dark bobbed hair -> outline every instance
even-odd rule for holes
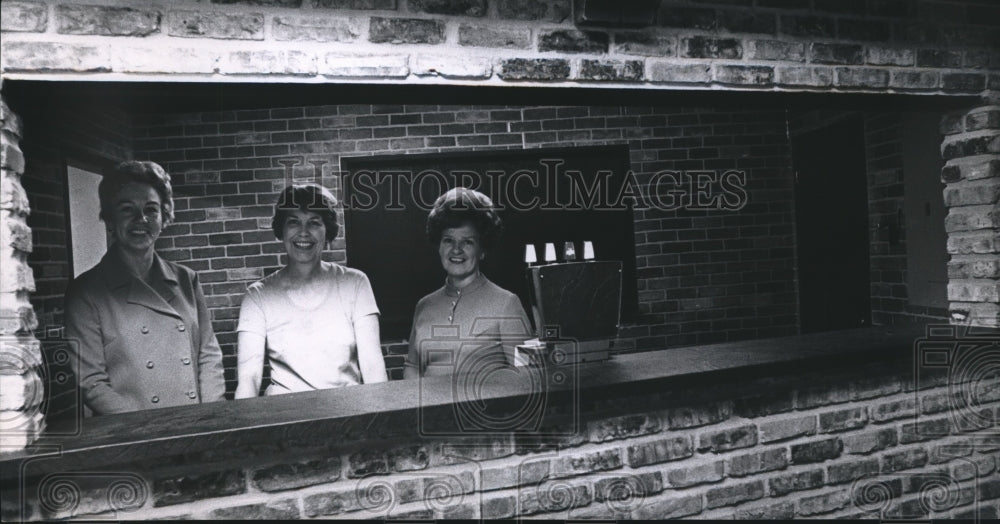
[[[174,220],[174,207],[172,197],[171,177],[159,164],[149,161],[126,161],[118,164],[108,172],[104,173],[98,187],[98,192],[100,207],[99,218],[106,222],[111,222],[118,194],[123,187],[130,183],[138,183],[150,185],[158,194],[161,200],[161,210],[165,226]]]
[[[426,230],[428,239],[432,245],[439,245],[444,229],[459,227],[470,223],[478,232],[483,249],[488,252],[495,246],[503,230],[502,220],[497,212],[491,199],[481,192],[462,187],[456,187],[439,196],[435,201],[427,220]]]
[[[324,187],[314,183],[296,184],[286,186],[281,193],[276,203],[272,223],[272,229],[276,238],[283,241],[282,232],[285,221],[291,211],[298,210],[316,213],[321,217],[326,229],[326,240],[331,241],[336,237],[339,230],[335,208],[337,204],[336,199],[330,191]]]

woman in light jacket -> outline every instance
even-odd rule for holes
[[[71,351],[75,353],[75,365],[84,403],[90,414],[99,415],[223,400],[225,391],[221,351],[212,328],[211,319],[196,272],[161,258],[153,251],[156,240],[174,216],[170,176],[156,162],[123,162],[104,176],[99,185],[100,217],[110,230],[114,242],[98,264],[72,281],[65,296],[66,333]]]

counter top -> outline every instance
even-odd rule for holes
[[[414,420],[417,410],[451,409],[456,403],[456,392],[467,386],[449,376],[443,376],[182,407],[173,407],[84,419],[78,435],[46,435],[28,449],[0,455],[0,480],[15,477],[30,462],[32,474],[192,453],[232,446],[277,442],[281,439],[326,439],[372,425],[375,421],[400,416]],[[572,369],[547,370],[548,385],[546,394],[556,395],[570,393],[609,395],[616,388],[628,387],[630,391],[650,387],[664,388],[689,380],[723,380],[727,374],[764,376],[909,357],[915,341],[927,334],[924,326],[866,328],[814,334],[676,348],[615,356],[610,361],[577,365]],[[513,379],[476,384],[477,400],[502,404],[538,393],[538,381]],[[511,373],[528,373],[523,368]]]

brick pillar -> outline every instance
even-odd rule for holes
[[[944,138],[941,149],[946,164],[942,171],[942,179],[945,183],[944,202],[948,210],[944,227],[948,235],[947,249],[951,257],[948,267],[949,282],[947,287],[952,323],[982,327],[1000,327],[1000,93],[990,93],[979,107],[946,115],[942,121],[941,128]]]
[[[31,230],[25,223],[30,210],[26,194],[19,180],[24,171],[24,158],[19,147],[21,135],[21,121],[9,108],[4,100],[0,100],[0,208],[0,452],[21,449],[35,440],[42,431],[44,423],[41,408],[43,397],[43,384],[41,379],[42,361],[39,342],[33,334],[37,321],[29,299],[35,287],[32,271],[26,259],[32,248]]]

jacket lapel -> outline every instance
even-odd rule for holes
[[[163,292],[162,299],[169,304],[174,304],[177,296],[178,281],[176,273],[173,268],[166,264],[163,259],[154,253],[154,271],[159,271],[154,278],[161,278],[164,284],[158,288]],[[176,316],[180,317],[180,315],[175,313]]]
[[[162,297],[148,285],[140,280],[131,276],[128,270],[120,259],[115,248],[111,247],[105,255],[101,262],[109,289],[122,288],[127,288],[126,302],[136,304],[167,315],[178,318],[183,318],[168,302],[176,297],[174,290],[177,284],[176,275],[174,271],[163,263],[159,256],[154,254],[154,261],[153,278],[161,278],[165,281],[163,288],[167,296]]]

